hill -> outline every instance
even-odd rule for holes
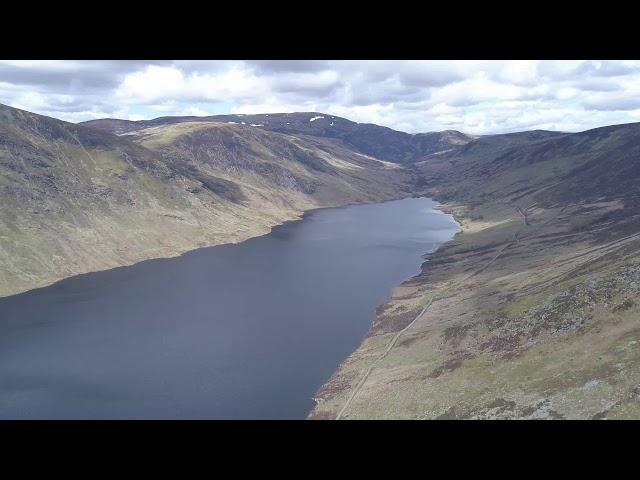
[[[0,275],[0,295],[6,295],[45,285],[71,275],[129,264],[145,259],[175,255],[198,247],[238,241],[268,232],[273,225],[297,218],[306,209],[389,199],[407,195],[411,176],[401,168],[354,152],[335,142],[305,139],[233,124],[192,122],[154,127],[129,135],[119,136],[102,130],[74,124],[0,105],[0,260],[3,265]]]
[[[358,350],[351,355],[318,394],[317,405],[310,418],[452,418],[461,419],[548,418],[640,418],[640,334],[638,297],[640,282],[640,123],[605,127],[573,134],[550,132],[479,137],[456,151],[426,157],[415,165],[423,174],[421,191],[444,202],[443,209],[454,214],[463,226],[462,232],[426,260],[421,273],[398,288],[389,302],[381,306],[369,335]]]

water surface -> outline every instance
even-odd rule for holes
[[[223,245],[196,250],[175,258],[145,261],[136,265],[72,277],[48,287],[0,299],[0,418],[95,419],[131,418],[194,419],[304,418],[313,406],[312,396],[346,357],[358,347],[372,323],[376,306],[388,299],[392,288],[419,271],[422,256],[453,236],[458,227],[452,218],[432,209],[435,204],[430,199],[420,198],[368,205],[313,211],[300,221],[274,228],[272,233],[234,245]]]

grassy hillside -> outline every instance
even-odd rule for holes
[[[0,295],[8,295],[47,284],[70,275],[130,264],[144,259],[175,255],[197,247],[238,241],[268,232],[273,225],[296,218],[306,209],[388,199],[406,195],[410,177],[402,168],[358,154],[339,144],[306,140],[232,124],[198,123],[168,125],[121,136],[0,105],[0,264]]]
[[[314,418],[640,418],[640,307],[637,300],[640,289],[640,152],[639,123],[602,128],[576,134],[519,135],[482,137],[464,146],[459,152],[428,157],[417,165],[424,174],[422,191],[445,201],[444,209],[456,214],[464,230],[427,260],[421,274],[397,288],[391,301],[381,307],[368,338],[319,392]]]

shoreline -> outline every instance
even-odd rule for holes
[[[453,211],[452,206],[440,202],[433,196],[426,194],[414,194],[406,198],[427,198],[437,204],[431,208],[450,216],[458,227],[458,231],[448,240],[440,244],[433,251],[424,253],[419,256],[422,260],[418,267],[418,272],[392,287],[388,299],[376,306],[375,315],[371,322],[369,330],[358,347],[337,366],[332,375],[316,392],[312,398],[314,406],[308,413],[304,420],[312,420],[316,409],[322,401],[322,393],[324,389],[331,388],[331,384],[335,381],[341,370],[362,347],[364,343],[376,335],[372,335],[376,322],[380,316],[380,309],[394,302],[398,290],[407,287],[424,273],[424,267],[430,261],[429,257],[435,254],[447,245],[455,240],[458,236],[464,232],[463,220],[465,217]],[[376,363],[381,360],[391,351],[402,334],[406,332],[426,311],[433,301],[433,296],[425,305],[417,316],[392,339],[387,348],[379,358],[375,360],[358,384],[359,388],[365,382],[371,370]],[[335,419],[339,420],[344,410],[353,398],[351,398]]]
[[[404,282],[394,293],[392,300],[377,310],[374,327],[361,344],[341,365],[314,397],[315,405],[306,419],[553,419],[638,418],[640,405],[633,395],[640,379],[637,344],[640,340],[640,330],[637,326],[638,305],[632,301],[640,287],[640,265],[630,253],[640,234],[600,238],[595,247],[588,227],[608,212],[621,211],[617,203],[594,203],[585,215],[585,204],[563,205],[528,211],[529,222],[524,223],[518,206],[496,201],[471,206],[451,198],[439,206],[461,224],[461,231],[426,259],[421,274]],[[407,325],[409,313],[418,317],[409,331],[404,332],[388,355],[377,362],[392,338]],[[419,299],[434,295],[428,310],[421,315]],[[368,375],[364,385],[359,385],[364,374]]]
[[[53,280],[35,284],[31,287],[18,291],[6,294],[0,294],[0,300],[14,296],[31,292],[50,287],[60,282],[73,278],[116,269],[132,267],[144,262],[167,260],[174,259],[199,250],[226,245],[234,245],[271,234],[276,228],[304,220],[305,217],[311,215],[317,211],[326,209],[343,208],[360,205],[367,205],[400,200],[415,197],[414,195],[405,195],[378,201],[350,202],[342,205],[313,207],[308,209],[300,210],[296,210],[295,217],[290,219],[285,219],[270,225],[267,231],[250,234],[244,238],[236,241],[230,241],[218,243],[214,243],[194,248],[178,248],[170,253],[157,256],[154,255],[149,257],[141,256],[140,259],[132,262],[101,269],[83,271],[66,276],[60,277]]]
[[[314,405],[305,420],[340,420],[346,418],[342,415],[368,379],[377,363],[382,360],[398,345],[398,341],[403,334],[409,335],[408,331],[429,309],[437,301],[447,301],[436,296],[436,292],[454,287],[455,283],[448,279],[444,282],[425,282],[423,278],[439,268],[430,269],[425,268],[437,254],[444,255],[445,250],[458,246],[457,240],[463,235],[463,242],[467,241],[467,236],[473,232],[476,220],[463,213],[469,206],[452,200],[438,200],[438,195],[430,191],[423,194],[412,195],[413,198],[429,198],[438,204],[432,208],[452,217],[459,229],[451,238],[437,247],[434,251],[423,254],[423,260],[419,267],[419,272],[394,287],[388,300],[378,306],[370,330],[356,349],[340,363],[330,378],[313,396]],[[420,296],[430,296],[409,323],[399,331],[377,331],[376,326],[383,326],[388,319],[387,309],[392,309],[423,289],[427,291]],[[327,400],[331,401],[348,392],[354,392],[346,402],[335,403],[327,410]],[[357,376],[344,379],[345,370],[353,370],[353,363],[365,363],[365,365],[356,367]],[[391,341],[380,345],[378,339],[392,335]],[[467,252],[472,257],[477,250],[473,249]],[[374,353],[383,350],[379,356]],[[373,350],[374,354],[368,354]]]
[[[395,285],[390,286],[387,298],[375,306],[375,312],[369,323],[369,329],[361,341],[350,354],[339,363],[329,379],[323,384],[319,386],[317,391],[311,398],[315,405],[309,410],[304,418],[312,416],[318,403],[318,395],[334,377],[351,357],[362,347],[363,343],[370,339],[381,316],[380,309],[393,302],[401,291],[417,281],[422,274],[432,255],[454,240],[458,235],[464,231],[461,221],[462,217],[454,212],[449,205],[440,203],[433,197],[427,194],[411,194],[409,195],[399,195],[379,201],[348,202],[343,205],[314,207],[296,212],[295,217],[283,220],[270,226],[268,231],[250,236],[238,241],[215,244],[203,246],[193,249],[186,249],[173,255],[148,258],[125,265],[119,265],[111,268],[85,272],[58,279],[48,284],[11,295],[0,297],[0,301],[5,298],[37,291],[77,277],[81,277],[112,270],[134,267],[145,262],[160,262],[170,260],[202,250],[225,245],[237,245],[255,238],[259,238],[273,233],[277,229],[301,221],[322,210],[346,208],[356,206],[374,205],[404,200],[424,198],[431,201],[428,211],[441,213],[450,217],[451,221],[456,224],[457,230],[449,239],[437,245],[435,249],[419,254],[416,263],[416,272]],[[410,328],[417,318],[404,329]],[[404,330],[391,343],[395,343]],[[430,305],[426,305],[419,317]]]

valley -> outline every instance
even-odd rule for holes
[[[453,131],[409,134],[316,112],[202,117],[166,117],[140,122],[106,119],[73,124],[7,107],[0,107],[0,295],[6,296],[47,285],[65,277],[175,255],[200,247],[237,242],[269,232],[276,225],[299,218],[306,210],[420,196],[433,198],[463,226],[453,239],[426,257],[420,273],[395,288],[391,299],[379,306],[366,339],[340,366],[316,395],[310,419],[526,419],[638,418],[640,414],[640,313],[637,299],[640,284],[640,124],[613,125],[577,133],[535,131],[496,135],[473,136]]]

